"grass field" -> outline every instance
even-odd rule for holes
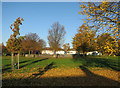
[[[120,57],[105,57],[91,56],[87,56],[89,57],[81,58],[74,58],[76,59],[70,58],[56,58],[42,57],[32,58],[24,57],[20,57],[20,68],[19,70],[15,69],[18,67],[16,66],[14,71],[11,70],[11,61],[10,57],[2,57],[2,72],[3,86],[16,86],[20,85],[25,86],[58,86],[56,85],[65,86],[77,86],[75,85],[82,86],[90,86],[107,85],[112,85],[116,86],[119,82],[119,76],[118,76],[120,69],[120,61],[119,59]],[[17,62],[17,60],[13,61],[16,62]]]

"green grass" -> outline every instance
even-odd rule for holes
[[[79,60],[82,64],[83,65],[89,68],[97,67],[111,69],[118,71],[120,71],[120,56],[113,57],[113,56],[106,57],[100,56],[87,56],[89,57],[82,58],[78,58],[74,59],[75,62],[79,62]]]
[[[43,68],[53,62],[55,64],[53,66],[57,68],[68,68],[77,67],[81,64],[80,63],[76,63],[72,60],[74,59],[59,58],[47,58],[49,59],[45,58],[30,58],[20,57],[20,69],[22,69],[26,70],[24,69],[28,70],[34,68]],[[8,71],[10,70],[11,66],[11,58],[9,57],[2,57],[2,68],[4,69],[3,72]],[[16,61],[17,63],[17,60]]]
[[[92,75],[92,83],[91,85],[97,82],[97,86],[98,85],[101,83],[105,83],[104,82],[109,84],[113,84],[114,83],[118,84],[118,82],[117,81],[113,82],[113,80],[107,78],[103,76],[104,77],[94,74],[90,71],[88,70],[93,70],[95,71],[100,70],[100,72],[104,72],[104,70],[109,69],[113,70],[118,71],[120,71],[120,67],[119,63],[120,63],[119,59],[120,57],[105,57],[93,56],[89,56],[84,58],[83,57],[79,58],[59,58],[55,58],[49,57],[51,58],[45,57],[30,58],[26,57],[20,57],[20,69],[18,70],[16,69],[12,71],[11,68],[11,57],[2,57],[2,82],[3,86],[17,86],[21,85],[26,86],[36,86],[49,85],[47,86],[54,85],[59,85],[59,84],[64,86],[69,84],[74,85],[78,84],[81,85],[81,83],[87,85],[91,82],[87,81],[89,80],[91,81],[91,77]],[[80,68],[87,76],[84,77],[80,76],[77,77],[73,75],[73,77],[51,77],[48,75],[44,78],[40,77],[45,75],[42,74],[48,74],[45,72],[53,68],[64,68],[63,71],[62,69],[55,69],[51,70],[55,72],[51,73],[50,71],[50,74],[54,74],[56,72],[60,70],[62,70],[62,71],[59,73],[66,71],[66,68],[68,72],[64,74],[68,75],[71,71],[72,70],[67,68],[75,68],[77,72]],[[100,83],[98,80],[98,79],[101,79]],[[95,68],[96,69],[91,69],[91,68]],[[114,76],[116,75],[112,75],[110,76]],[[116,73],[117,74],[119,72],[116,72]],[[100,69],[103,68],[105,68],[104,69]],[[69,82],[68,80],[69,78]],[[99,68],[96,68],[97,67]],[[77,68],[79,69],[76,69]],[[86,83],[87,82],[89,83]]]
[[[120,63],[119,65],[120,61],[120,57],[106,57],[92,56],[88,56],[90,57],[80,58],[75,59],[69,58],[50,58],[40,57],[34,58],[24,57],[20,57],[20,70],[19,72],[29,72],[32,70],[30,69],[37,68],[43,68],[50,64],[50,63],[54,63],[53,66],[53,67],[58,68],[73,68],[78,67],[82,65],[86,66],[88,68],[98,67],[102,68],[113,69],[113,70],[120,71]],[[3,73],[6,72],[11,72],[11,57],[2,57],[2,65]],[[35,69],[31,71],[36,71],[36,69]],[[14,71],[14,72],[18,72],[17,71],[18,70]],[[17,60],[16,61],[17,63]]]

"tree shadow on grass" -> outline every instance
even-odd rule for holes
[[[9,72],[13,71],[11,69],[11,67],[9,67],[7,68],[2,69],[2,73]]]
[[[19,68],[22,68],[28,65],[30,65],[36,63],[40,61],[47,60],[49,58],[43,58],[45,59],[36,60],[30,63],[24,65],[20,65]],[[11,70],[12,72],[11,67],[6,67],[8,68],[3,68],[2,71],[3,73],[7,72],[11,72]],[[26,61],[22,61],[18,64],[27,63],[25,62],[30,62],[32,60],[28,60]],[[8,66],[12,65],[11,64],[7,64],[6,66],[5,64],[5,67]]]
[[[22,61],[18,63],[20,64],[25,63],[30,61],[32,60],[25,60],[27,61]],[[5,64],[5,68],[7,66],[11,66],[11,64],[7,64],[6,66]]]
[[[89,67],[97,67],[106,68],[110,68],[116,71],[120,71],[120,66],[118,61],[117,60],[115,61],[111,59],[102,58],[98,57],[100,58],[90,57],[86,57],[88,56],[84,57],[78,58],[73,58],[73,60],[77,62],[80,61],[80,64],[81,62],[84,66]]]
[[[30,63],[23,65],[18,68],[20,68],[27,67],[25,66],[30,65],[41,61],[49,59],[47,58],[43,58],[45,59],[36,60]]]
[[[7,72],[11,72],[12,71],[11,68],[11,64],[8,64],[4,66],[2,70],[3,73],[7,71]],[[27,61],[22,61],[18,63],[20,64],[25,63],[30,61],[32,60],[25,60]],[[8,66],[9,66],[9,67],[8,68]]]
[[[79,68],[87,75],[85,76],[76,76],[68,77],[70,76],[64,77],[47,77],[45,78],[41,77],[35,78],[37,77],[31,78],[33,77],[29,77],[29,79],[24,78],[20,79],[4,79],[3,82],[3,86],[94,86],[95,88],[99,86],[101,88],[104,86],[107,86],[117,88],[119,87],[119,82],[105,77],[95,74],[90,71],[84,66],[79,66]],[[46,70],[42,72],[40,72],[37,74],[31,74],[35,76],[42,75],[43,75],[43,73],[49,69],[50,69],[52,65],[52,64],[45,67],[47,69],[43,69]]]
[[[120,86],[119,84],[120,83],[116,81],[102,76],[98,75],[93,73],[84,66],[79,66],[82,71],[85,72],[87,80],[86,79],[86,83],[91,84],[95,86],[102,86],[100,85],[104,86],[106,85],[109,86],[114,86],[112,85],[116,86]],[[106,72],[106,74],[107,74],[107,73]]]
[[[54,61],[53,63],[52,61],[51,63],[44,68],[45,69],[38,68],[38,71],[39,73],[32,74],[29,78],[28,76],[28,79],[32,77],[32,78],[36,78],[37,76],[41,77],[45,72],[51,69],[57,67],[53,65],[55,65]]]

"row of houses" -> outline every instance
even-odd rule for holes
[[[70,49],[66,52],[62,49],[58,49],[60,50],[56,51],[56,54],[77,54],[78,52],[76,50],[72,49]],[[42,50],[41,54],[48,54],[53,55],[55,52],[50,48],[46,48]],[[100,53],[97,51],[90,51],[92,52],[87,52],[86,55],[102,55],[102,53]]]
[[[66,52],[64,50],[63,50],[56,51],[56,54],[76,54],[77,52],[78,51],[72,50],[70,50]],[[40,53],[45,54],[50,54],[51,55],[55,53],[53,50],[42,50],[42,52]]]

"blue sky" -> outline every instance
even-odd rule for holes
[[[47,44],[47,48],[49,46],[47,38],[48,34],[48,31],[52,24],[57,21],[62,25],[65,27],[66,32],[65,39],[65,43],[70,43],[71,48],[72,46],[72,39],[77,32],[77,29],[83,24],[83,20],[81,20],[87,17],[79,14],[77,13],[80,11],[79,4],[80,6],[79,2],[2,2],[2,40],[5,45],[6,42],[12,33],[12,29],[11,31],[10,26],[16,19],[16,18],[20,17],[24,18],[23,25],[20,26],[20,33],[22,37],[24,35],[31,32],[32,33],[37,33],[40,37],[40,38],[45,40]]]

